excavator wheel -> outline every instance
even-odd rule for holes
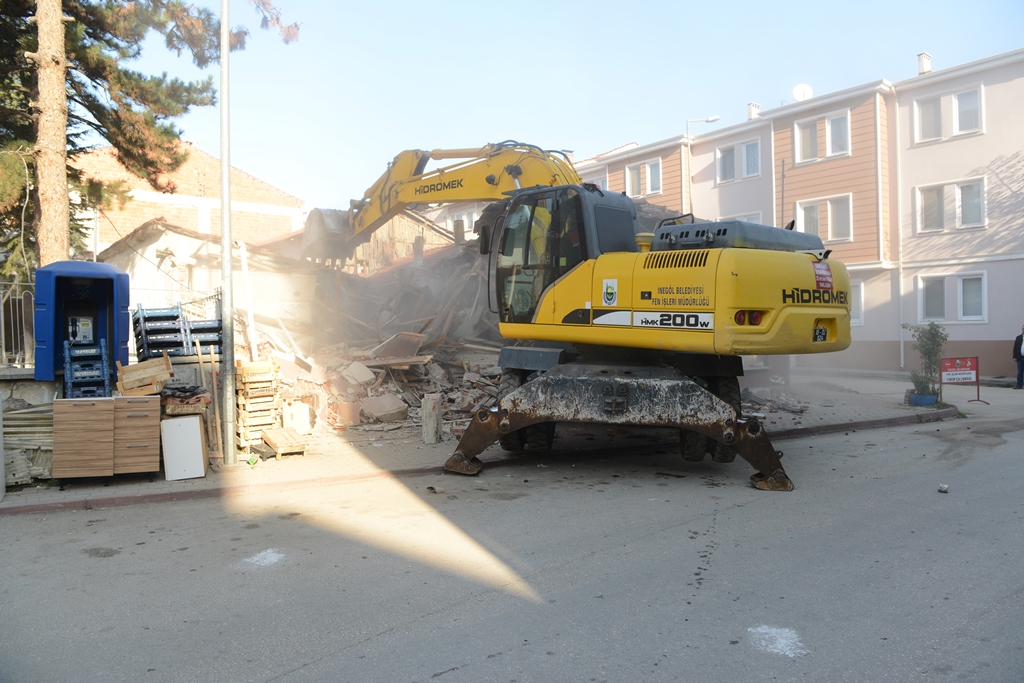
[[[540,424],[532,425],[520,431],[525,432],[526,450],[532,453],[545,453],[550,451],[553,445],[556,423],[552,422],[546,422]]]
[[[698,433],[688,430],[682,429],[680,432],[680,451],[684,460],[690,462],[699,462],[703,461],[708,450],[708,442],[713,441]]]
[[[737,377],[718,377],[710,385],[715,395],[735,409],[737,413],[737,417],[741,417],[741,392]],[[731,463],[736,459],[737,451],[732,447],[714,441],[711,445],[712,460],[721,463]]]
[[[522,374],[518,370],[502,369],[498,393],[498,401],[521,386],[523,382]],[[525,430],[518,430],[500,437],[498,442],[501,448],[508,452],[521,452],[525,450],[526,446],[526,437]]]

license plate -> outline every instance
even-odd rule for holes
[[[827,328],[815,327],[813,333],[813,342],[823,342],[827,341]]]

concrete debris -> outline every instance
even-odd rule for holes
[[[809,408],[809,404],[798,400],[793,397],[777,391],[771,391],[767,395],[762,391],[744,390],[741,395],[744,413],[753,412],[769,412],[775,410],[780,410],[796,414],[803,414]]]
[[[360,409],[363,414],[375,421],[382,422],[392,422],[403,421],[408,418],[409,406],[400,398],[392,394],[385,394],[380,396],[366,398],[360,402]]]
[[[365,277],[334,271],[325,274],[320,308],[307,322],[256,315],[254,333],[260,358],[278,358],[281,370],[281,398],[289,408],[289,425],[301,433],[347,430],[370,431],[408,426],[421,430],[425,413],[432,424],[423,431],[426,440],[458,438],[470,422],[474,411],[495,404],[501,371],[495,363],[504,342],[499,333],[497,316],[489,307],[486,262],[474,245],[454,245],[424,254],[422,262],[400,261]],[[248,339],[239,343],[239,353],[248,354]]]
[[[353,384],[363,384],[374,381],[376,377],[375,373],[358,361],[354,361],[347,366],[342,372],[342,376],[347,380]]]

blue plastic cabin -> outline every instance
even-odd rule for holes
[[[129,309],[129,277],[127,273],[109,264],[86,261],[61,261],[39,268],[36,272],[36,289],[34,319],[35,341],[35,381],[54,381],[56,370],[64,368],[64,340],[75,341],[75,336],[82,333],[88,320],[95,343],[105,340],[111,377],[116,377],[115,361],[128,365],[128,341],[131,324]]]

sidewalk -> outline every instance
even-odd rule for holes
[[[72,509],[88,509],[138,503],[172,501],[314,487],[381,477],[436,476],[442,474],[442,465],[458,443],[453,437],[437,445],[423,445],[419,426],[404,424],[388,431],[375,431],[363,427],[336,434],[311,434],[306,456],[295,455],[248,464],[212,467],[204,478],[165,482],[162,473],[66,481],[63,487],[42,485],[8,491],[0,503],[0,515]],[[945,387],[945,400],[956,407],[941,409],[914,407],[904,404],[905,391],[910,387],[908,380],[870,373],[820,374],[797,371],[788,385],[761,392],[766,399],[744,401],[744,413],[757,413],[774,441],[829,432],[868,429],[954,418],[959,413],[981,418],[1024,415],[1024,393],[982,383],[981,398],[992,405],[972,402],[978,391],[974,385]],[[485,463],[506,457],[496,443],[480,456]]]

